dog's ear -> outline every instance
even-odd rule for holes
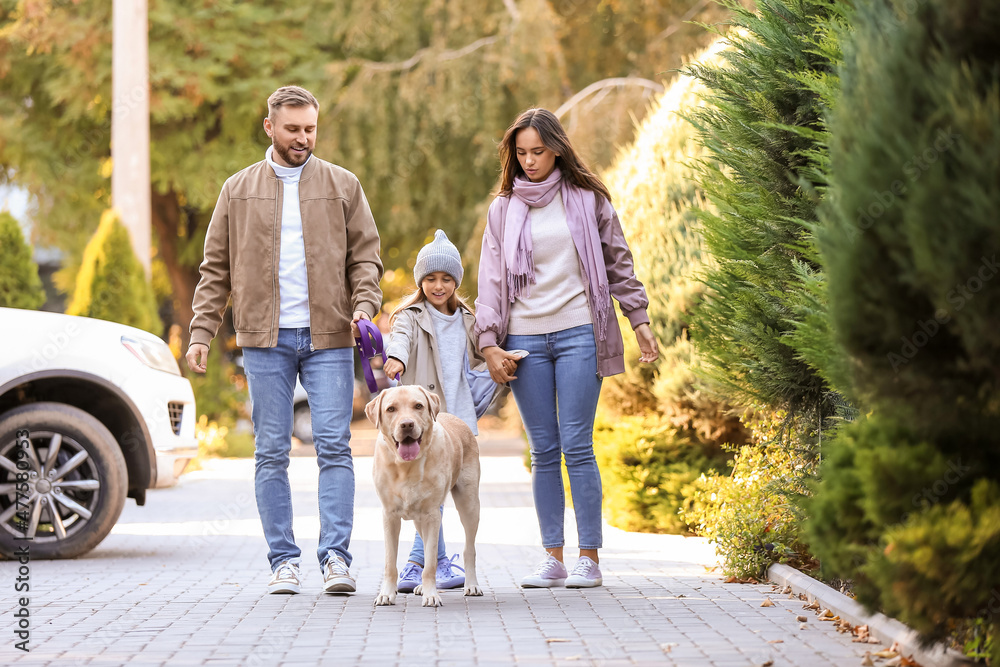
[[[436,419],[440,411],[440,397],[436,394],[421,386],[420,388],[425,394],[431,418]]]
[[[381,403],[385,392],[381,392],[366,405],[365,412],[369,420],[379,429],[380,423]]]

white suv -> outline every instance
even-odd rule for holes
[[[113,528],[128,496],[143,506],[147,489],[172,485],[186,464],[197,453],[195,402],[189,381],[183,377],[169,347],[154,335],[132,327],[106,321],[45,312],[0,308],[0,553],[10,558],[17,548],[28,544],[32,558],[73,558],[93,549]]]

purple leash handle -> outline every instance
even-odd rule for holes
[[[371,322],[361,318],[357,323],[361,336],[355,340],[367,386],[372,393],[378,392],[379,388],[372,369],[370,360],[376,356],[381,355],[383,364],[388,360],[384,350],[384,344],[380,330]],[[395,379],[399,380],[398,373]]]

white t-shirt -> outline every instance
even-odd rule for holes
[[[303,168],[310,158],[301,167],[285,167],[272,160],[273,145],[267,149],[266,160],[283,184],[278,282],[280,299],[279,328],[298,328],[310,326],[310,316],[308,304],[308,289],[299,194],[299,182]]]

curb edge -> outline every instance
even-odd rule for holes
[[[958,652],[938,644],[922,647],[918,633],[902,623],[880,613],[869,614],[861,604],[817,580],[787,565],[776,563],[768,568],[767,574],[770,581],[792,588],[793,593],[804,593],[810,600],[814,599],[837,615],[855,625],[868,625],[870,634],[890,646],[896,642],[906,656],[919,662],[922,667],[968,667],[974,663]]]

